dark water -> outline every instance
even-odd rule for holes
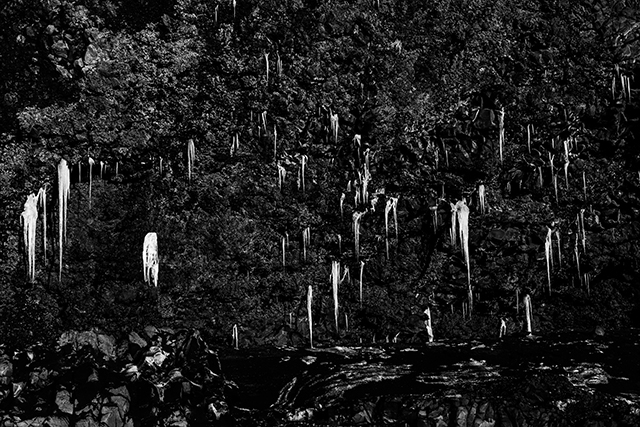
[[[307,407],[320,401],[328,404],[337,399],[355,399],[364,395],[383,395],[428,393],[458,385],[496,381],[502,378],[523,376],[533,372],[552,371],[564,376],[575,386],[586,387],[623,398],[640,404],[640,330],[631,330],[627,332],[604,336],[570,333],[537,337],[511,337],[501,340],[463,342],[459,341],[441,341],[419,346],[385,345],[366,347],[337,347],[320,349],[262,348],[247,350],[221,350],[220,357],[226,377],[238,384],[238,390],[229,396],[230,403],[236,406],[255,409],[265,409],[275,404],[279,407],[298,408]]]

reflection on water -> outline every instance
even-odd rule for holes
[[[265,408],[270,403],[275,410],[288,412],[290,419],[311,417],[313,412],[335,407],[334,414],[354,403],[366,406],[366,402],[379,402],[379,398],[428,396],[434,399],[454,399],[467,394],[506,402],[522,388],[522,394],[536,399],[563,412],[576,405],[574,396],[582,393],[595,394],[628,405],[630,413],[640,415],[640,334],[635,330],[623,335],[599,337],[575,334],[566,334],[541,337],[509,337],[501,340],[464,342],[456,341],[441,341],[418,346],[389,345],[366,347],[349,346],[307,350],[289,348],[254,350],[250,352],[222,353],[225,374],[240,385],[236,403],[240,406]],[[557,389],[553,392],[546,392],[544,387]]]

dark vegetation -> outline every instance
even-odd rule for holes
[[[638,123],[640,112],[635,84],[639,12],[636,2],[585,0],[357,1],[241,0],[233,10],[232,1],[12,0],[0,5],[0,150],[0,297],[0,341],[11,344],[51,340],[63,330],[97,328],[114,334],[151,324],[201,328],[226,340],[237,323],[241,345],[306,344],[306,290],[313,285],[317,343],[398,339],[405,342],[424,338],[424,309],[431,307],[436,338],[496,336],[503,317],[510,335],[522,331],[522,308],[516,309],[516,295],[532,294],[536,331],[622,329],[637,325],[640,318]],[[49,189],[47,258],[42,250],[42,219],[38,224],[35,283],[26,281],[25,251],[19,219],[26,196],[42,187]],[[471,282],[476,298],[472,317],[462,315],[467,298],[467,270],[461,252],[449,242],[451,205],[464,197],[469,205]],[[72,184],[62,281],[57,280],[57,165],[62,158],[70,163]],[[361,219],[360,259],[364,261],[364,304],[358,302],[359,263],[355,253],[352,214],[368,208],[354,205],[354,189],[369,157],[369,198],[379,200]],[[141,251],[146,232],[158,232],[160,263],[159,288],[153,290],[143,282]],[[351,271],[340,287],[340,333],[335,333],[329,276],[333,259]],[[556,255],[549,294],[545,258],[547,226],[560,232],[562,265]],[[385,255],[385,205],[398,196],[398,237],[390,214],[389,259]],[[499,155],[499,111],[505,111],[503,161]],[[188,180],[187,141],[194,140],[196,160]],[[480,213],[478,188],[485,185],[487,213]],[[579,214],[583,210],[586,246],[578,239]],[[303,260],[302,233],[309,226],[311,241]],[[565,141],[570,148],[567,186],[564,173]],[[303,192],[299,173],[302,156],[307,156]],[[331,115],[340,118],[337,138],[332,134]],[[280,190],[277,164],[288,172]],[[280,241],[289,239],[284,268]],[[529,150],[526,137],[529,124],[533,131]],[[345,196],[343,217],[339,207],[342,192]],[[558,198],[554,194],[553,176],[557,176]],[[96,160],[90,177],[89,158]]]

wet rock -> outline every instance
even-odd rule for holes
[[[56,395],[55,403],[59,410],[63,413],[69,414],[73,414],[74,408],[73,404],[71,400],[72,398],[71,393],[67,390],[59,390]]]

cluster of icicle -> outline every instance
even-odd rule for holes
[[[36,234],[37,228],[38,210],[38,206],[43,207],[43,239],[44,257],[46,261],[46,190],[41,188],[37,194],[30,194],[27,199],[24,205],[24,210],[20,218],[23,229],[24,244],[27,257],[27,277],[30,282],[34,282],[35,277]]]
[[[31,282],[35,281],[35,263],[37,222],[39,214],[38,207],[42,207],[43,229],[43,251],[45,262],[47,257],[46,251],[47,245],[47,219],[46,200],[47,196],[46,189],[42,188],[36,194],[30,194],[25,202],[23,211],[20,218],[23,229],[23,233],[27,262],[27,279]],[[67,206],[69,194],[70,184],[69,170],[66,162],[63,158],[58,165],[58,173],[59,237],[59,279],[61,281],[63,253],[63,245],[66,238]]]

